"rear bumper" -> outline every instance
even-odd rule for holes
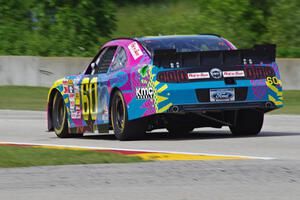
[[[277,108],[277,106],[275,106],[273,102],[269,101],[265,101],[261,102],[241,102],[223,103],[219,103],[199,104],[179,105],[174,105],[169,108],[168,112],[171,113],[179,113],[196,112],[215,111],[219,111],[247,109],[260,109],[265,111],[266,112],[273,110]]]

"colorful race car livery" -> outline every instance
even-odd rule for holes
[[[166,128],[173,134],[182,134],[187,133],[198,127],[216,127],[229,126],[232,133],[236,135],[255,135],[259,133],[263,124],[264,113],[283,107],[282,84],[275,59],[276,49],[275,45],[256,45],[250,49],[238,49],[226,39],[215,35],[193,35],[191,36],[167,36],[115,39],[105,44],[91,62],[85,71],[78,75],[70,75],[56,81],[49,91],[48,100],[48,131],[54,131],[60,137],[82,136],[84,132],[104,132],[108,133],[109,129],[113,129],[116,137],[121,140],[134,139],[143,136],[145,132],[160,128]]]

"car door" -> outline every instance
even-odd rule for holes
[[[86,71],[80,83],[80,88],[82,111],[83,119],[88,126],[93,127],[94,131],[98,125],[99,132],[107,132],[108,128],[101,127],[101,125],[108,125],[108,94],[107,85],[108,79],[107,72],[113,60],[117,47],[112,45],[111,47],[107,47],[101,50],[97,56],[93,60]]]

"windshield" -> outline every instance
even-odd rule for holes
[[[206,51],[226,50],[230,50],[230,48],[223,39],[215,36],[164,36],[160,37],[149,37],[141,38],[140,40],[146,47],[149,51],[168,49],[176,49],[177,52],[185,52]]]

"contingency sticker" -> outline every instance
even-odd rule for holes
[[[129,44],[128,48],[130,51],[132,55],[135,60],[141,56],[143,55],[142,51],[139,46],[137,42],[131,42],[133,43]]]
[[[71,112],[71,118],[74,119],[81,119],[81,111],[73,111],[75,112]]]
[[[188,73],[188,79],[203,79],[210,78],[209,72],[198,72],[194,73]]]
[[[238,70],[240,71],[223,71],[223,77],[226,77],[224,78],[229,77],[244,77],[245,75],[245,74],[243,70]]]

